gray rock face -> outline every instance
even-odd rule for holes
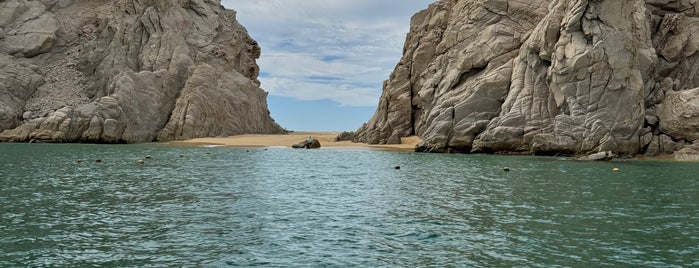
[[[653,141],[673,142],[679,144],[690,143],[698,138],[697,110],[699,89],[699,70],[695,67],[699,58],[699,5],[692,1],[612,0],[573,0],[524,1],[504,0],[441,0],[413,16],[402,59],[387,81],[375,116],[357,131],[356,141],[372,143],[387,143],[409,135],[418,135],[425,141],[415,149],[430,152],[466,152],[586,155],[602,152],[611,152],[623,156],[645,153]]]
[[[26,102],[40,85],[44,83],[42,76],[38,74],[38,67],[34,65],[12,61],[11,57],[6,55],[0,55],[0,131],[14,127],[22,120],[23,113]]]
[[[283,131],[268,114],[265,92],[259,88],[257,59],[261,49],[236,20],[234,11],[224,9],[217,0],[44,0],[40,1],[6,0],[0,2],[0,133],[0,141],[25,141],[133,143],[252,133],[279,133]]]

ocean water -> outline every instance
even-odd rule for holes
[[[575,162],[564,158],[401,153],[343,149],[295,150],[283,148],[187,148],[147,145],[0,144],[0,267],[192,267],[426,267],[699,267],[699,163],[663,162],[626,160],[606,163]],[[611,172],[617,166],[622,172]]]

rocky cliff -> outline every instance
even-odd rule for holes
[[[283,131],[271,118],[267,109],[266,93],[259,88],[257,59],[260,55],[260,48],[237,21],[235,12],[223,8],[217,0],[0,0],[0,133],[0,141],[29,141],[131,143],[250,133],[278,133]]]
[[[398,143],[403,136],[418,135],[425,140],[416,150],[431,152],[463,152],[516,153],[550,155],[559,154],[572,155],[611,151],[626,156],[640,154],[655,155],[698,147],[699,135],[699,4],[692,0],[561,0],[535,1],[500,0],[442,0],[413,16],[402,58],[387,81],[377,110],[372,119],[357,131],[356,141],[375,143]]]

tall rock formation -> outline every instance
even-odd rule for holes
[[[588,154],[603,151],[612,151],[622,155],[671,153],[699,141],[699,53],[699,4],[692,0],[558,0],[536,1],[496,0],[441,0],[413,17],[402,58],[387,81],[376,113],[370,121],[358,130],[356,140],[372,143],[397,143],[403,136],[418,135],[425,140],[416,150],[431,152],[473,152],[541,154]]]
[[[260,47],[237,21],[235,11],[224,9],[217,0],[1,0],[0,5],[0,133],[0,141],[27,141],[32,139],[55,142],[81,142],[130,143],[175,140],[199,137],[255,133],[278,133],[283,131],[268,114],[265,92],[259,88],[257,59],[260,55]]]

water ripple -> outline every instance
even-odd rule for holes
[[[155,146],[42,145],[0,144],[0,249],[0,266],[46,267],[61,266],[229,266],[298,267],[335,266],[463,266],[472,267],[527,266],[598,266],[669,267],[696,266],[699,253],[699,183],[695,164],[683,163],[626,161],[611,163],[583,163],[552,158],[467,155],[439,155],[323,149],[319,150],[200,148],[178,148]],[[146,155],[153,155],[143,166],[135,163]],[[502,172],[502,166],[510,166],[511,172]],[[621,173],[609,172],[619,165]]]

